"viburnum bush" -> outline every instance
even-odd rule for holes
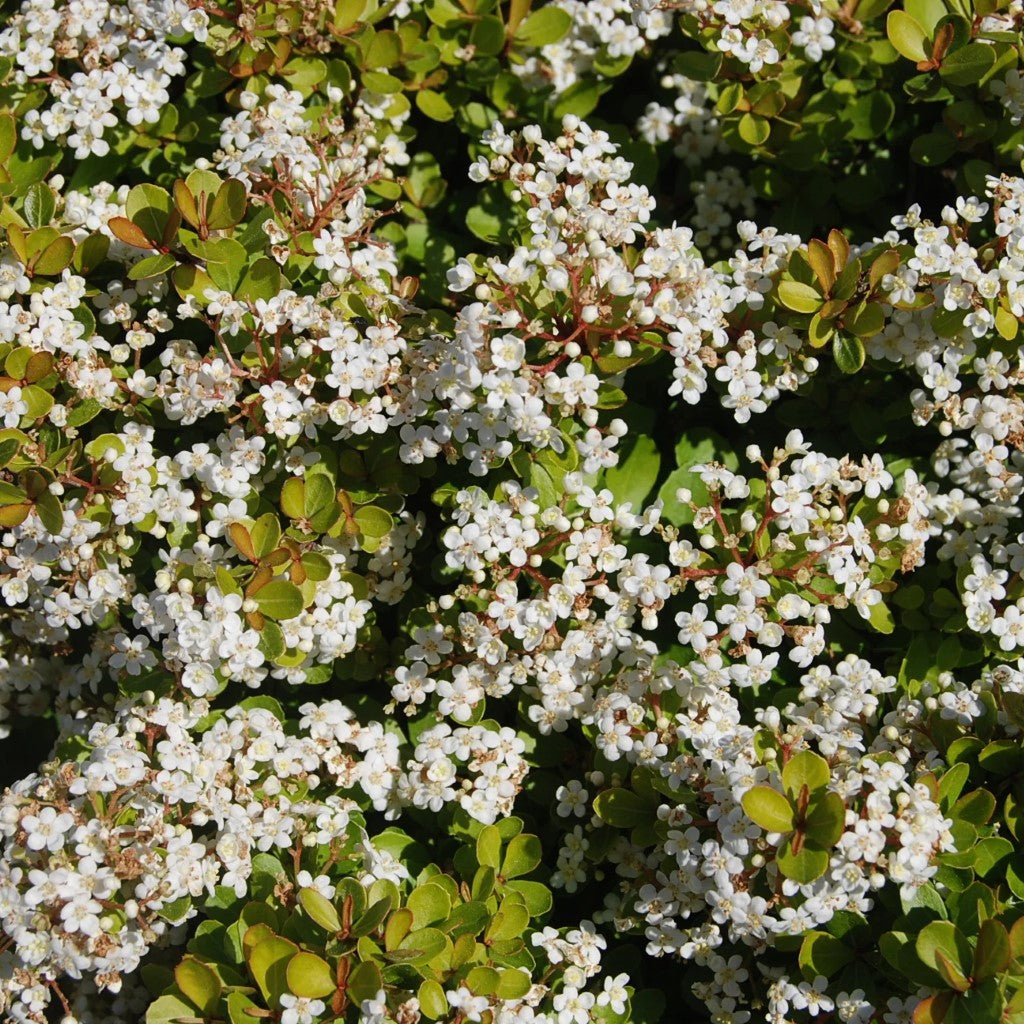
[[[0,744],[0,1013],[11,1022],[191,1024],[466,1024],[747,1024],[1024,1024],[1024,176],[1024,4],[1019,0],[168,0],[25,0],[5,5],[0,32]]]

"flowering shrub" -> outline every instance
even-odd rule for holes
[[[998,1024],[1024,1022],[1024,544],[1019,505],[1024,485],[1024,75],[1020,0],[685,0],[260,0],[25,0],[7,7],[0,33],[0,712],[7,787],[0,798],[0,1012],[16,1022],[648,1024],[685,1018],[717,1024]]]

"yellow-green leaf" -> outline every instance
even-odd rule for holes
[[[824,300],[822,295],[810,285],[801,282],[789,280],[784,280],[779,283],[777,292],[779,300],[784,306],[798,313],[814,313],[820,308]]]
[[[929,59],[928,35],[918,22],[903,10],[889,11],[886,22],[887,35],[894,48],[904,57],[916,63]]]

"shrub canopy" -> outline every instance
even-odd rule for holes
[[[643,1024],[684,1019],[720,1024],[1024,1024],[1024,543],[1018,502],[1024,486],[1024,89],[1021,0],[592,0],[279,0],[23,0],[0,23],[0,710],[9,786],[0,798],[0,1012],[15,1022]]]

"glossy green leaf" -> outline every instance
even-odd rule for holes
[[[1005,970],[1010,960],[1010,947],[1009,934],[1005,926],[997,920],[989,918],[982,922],[978,934],[977,944],[974,953],[972,976],[977,981],[982,981]]]
[[[572,22],[569,12],[561,8],[553,6],[546,6],[533,11],[520,23],[515,32],[515,39],[518,44],[531,47],[543,47],[559,41],[569,32]]]
[[[828,848],[836,844],[843,832],[845,823],[845,806],[841,797],[836,792],[828,792],[818,798],[812,803],[807,816],[806,829],[808,840],[821,847]]]
[[[776,856],[776,864],[784,876],[801,884],[809,883],[823,875],[828,867],[829,857],[827,851],[814,848],[805,843],[798,851],[794,852],[791,837],[786,837]]]
[[[832,338],[833,354],[837,367],[845,374],[854,374],[863,368],[865,360],[865,352],[863,344],[859,337],[841,332],[837,332]]]
[[[827,761],[819,755],[811,751],[803,750],[789,758],[782,770],[782,784],[786,792],[791,798],[796,799],[805,785],[812,794],[826,787],[831,776]]]
[[[329,964],[319,956],[309,951],[300,951],[293,956],[286,966],[286,977],[289,991],[298,996],[308,998],[322,998],[333,993],[336,988],[335,976]]]
[[[949,53],[943,58],[939,73],[946,83],[956,86],[967,86],[979,83],[995,62],[996,56],[994,47],[980,42],[973,42]]]
[[[793,807],[784,795],[768,786],[756,786],[746,792],[742,798],[742,807],[747,816],[756,824],[767,832],[774,833],[783,833],[792,830],[794,826],[794,816]]]
[[[840,940],[824,932],[812,931],[805,935],[799,954],[799,962],[806,978],[812,981],[818,976],[831,977],[854,959],[854,952]]]
[[[420,985],[417,994],[421,1013],[431,1020],[440,1020],[446,1018],[449,1013],[449,1005],[443,988],[436,980],[426,979]]]
[[[962,975],[969,974],[973,960],[973,953],[967,939],[953,923],[948,921],[932,921],[921,930],[915,939],[915,949],[921,962],[938,972],[937,954],[941,952]]]
[[[52,189],[44,182],[38,182],[29,188],[25,196],[23,210],[25,219],[31,228],[38,228],[50,225],[54,217],[56,209],[56,200]]]
[[[202,1015],[212,1015],[219,1001],[222,989],[222,984],[215,971],[193,956],[185,956],[174,969],[175,982],[182,993]]]
[[[889,11],[886,22],[886,31],[889,40],[897,51],[907,59],[916,62],[925,61],[930,55],[927,33],[915,19],[902,10]]]
[[[542,844],[537,836],[529,834],[521,834],[514,837],[509,841],[499,874],[506,879],[510,879],[529,874],[537,868],[541,863],[543,851]]]
[[[448,916],[452,908],[451,898],[445,888],[440,885],[428,881],[418,887],[410,893],[407,899],[407,906],[414,914],[414,926],[420,928],[438,921],[444,921]]]
[[[323,928],[332,933],[338,933],[342,927],[342,923],[336,908],[319,890],[310,887],[298,890],[298,903],[310,918]]]
[[[601,820],[615,828],[631,828],[651,818],[653,814],[653,808],[630,790],[622,788],[613,788],[602,791],[594,800],[594,811]]]
[[[798,313],[813,313],[819,309],[824,301],[823,296],[809,284],[791,280],[784,280],[779,283],[777,292],[779,300],[784,306]]]
[[[301,613],[306,604],[302,592],[295,584],[283,579],[273,579],[253,595],[261,613],[272,619],[281,620],[293,618]]]
[[[261,940],[247,953],[247,963],[252,976],[266,1000],[276,1007],[281,994],[288,991],[287,973],[287,965],[298,951],[298,947],[294,943],[276,935]],[[257,925],[253,928],[262,928],[266,926]]]

